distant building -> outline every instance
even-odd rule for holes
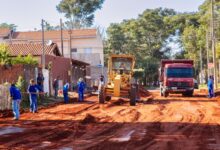
[[[82,29],[78,30],[63,30],[63,40],[61,40],[61,31],[45,31],[45,44],[46,44],[56,43],[60,51],[62,56],[63,53],[64,57],[70,58],[70,42],[71,44],[71,51],[72,57],[73,59],[83,61],[88,63],[92,66],[96,66],[100,64],[104,64],[103,45],[103,43],[101,37],[99,33],[96,29]],[[13,30],[5,29],[0,29],[0,42],[15,44],[30,43],[41,43],[42,41],[42,31],[15,32],[11,31]],[[63,49],[62,51],[62,46],[61,41],[63,41]]]

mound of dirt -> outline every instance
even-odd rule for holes
[[[215,96],[219,97],[220,95],[220,90],[216,90],[215,92]]]
[[[112,104],[115,105],[121,105],[126,103],[128,101],[124,101],[126,100],[119,98],[121,99],[117,99],[119,100],[113,102]]]
[[[83,124],[96,123],[97,123],[98,119],[97,121],[97,118],[90,114],[87,114],[83,120],[80,122]]]
[[[139,89],[139,94],[141,97],[150,96],[151,95],[149,91],[147,90],[142,86],[140,86]]]

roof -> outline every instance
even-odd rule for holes
[[[90,64],[83,61],[72,59],[72,64],[75,65],[83,65],[87,66],[90,65]]]
[[[42,51],[43,47],[41,43],[37,44],[29,43],[31,44],[9,44],[9,52],[11,56],[16,56],[20,55],[25,56],[29,54],[33,55],[34,56],[40,56],[42,55]],[[61,54],[58,48],[57,44],[53,43],[50,45],[45,45],[45,54],[48,54],[56,56],[61,56]]]
[[[13,35],[13,39],[22,40],[38,40],[42,39],[42,32],[40,31],[30,31],[28,32],[14,32]],[[71,32],[72,38],[76,38],[89,37],[96,37],[97,33],[97,30],[95,29],[82,29],[78,30],[71,30]],[[45,31],[44,35],[45,37],[45,39],[60,39],[61,30],[57,31]],[[69,38],[69,30],[63,30],[63,38]]]
[[[0,37],[6,37],[10,34],[11,30],[12,29],[6,28],[0,28]]]

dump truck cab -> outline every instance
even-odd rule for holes
[[[169,93],[181,93],[185,96],[192,96],[194,91],[193,70],[194,70],[193,65],[193,61],[191,60],[163,60],[161,61],[160,78],[160,90],[161,96],[165,96],[165,97],[169,95]]]

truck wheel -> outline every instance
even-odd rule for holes
[[[193,96],[193,92],[195,91],[189,91],[188,94],[188,96],[192,97]]]
[[[193,91],[188,91],[186,92],[185,92],[181,95],[191,97],[193,96]]]
[[[98,97],[99,97],[99,102],[100,104],[104,104],[105,100],[105,87],[102,85],[100,89]]]
[[[136,104],[136,93],[137,95],[136,91],[136,87],[135,86],[131,86],[130,97],[130,106],[135,106]]]

